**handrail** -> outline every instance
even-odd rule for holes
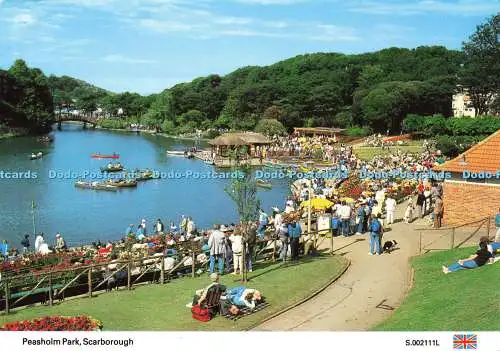
[[[455,226],[450,227],[432,228],[428,228],[422,227],[414,228],[415,231],[438,231],[451,230],[460,228],[481,222],[485,221],[489,219],[493,218],[493,216],[488,216],[486,217],[482,217],[484,218],[475,221]]]

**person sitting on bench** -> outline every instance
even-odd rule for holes
[[[210,291],[214,291],[217,289],[220,291],[225,291],[226,287],[223,285],[219,283],[219,274],[217,273],[213,273],[209,275],[212,282],[212,283],[205,288],[196,291],[194,296],[193,299],[192,303],[187,304],[186,307],[190,308],[194,305],[199,304],[201,305],[206,300],[208,292]]]

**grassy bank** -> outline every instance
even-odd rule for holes
[[[6,316],[0,316],[0,325],[9,321],[29,319],[47,315],[72,315],[85,314],[101,320],[104,325],[104,330],[139,330],[143,331],[192,330],[208,331],[213,330],[243,330],[252,326],[279,311],[309,296],[342,273],[347,265],[347,260],[339,256],[324,256],[313,259],[306,259],[298,265],[284,266],[280,264],[270,264],[263,266],[249,274],[250,282],[246,285],[261,291],[271,306],[263,310],[234,322],[220,316],[205,324],[192,319],[190,311],[185,305],[191,301],[194,291],[210,284],[206,274],[197,278],[181,278],[164,285],[152,285],[137,287],[132,291],[123,290],[115,292],[101,294],[91,299],[85,297],[66,301],[53,307],[39,306],[20,310]],[[234,276],[226,275],[221,278],[221,282],[230,288],[241,284]]]
[[[500,308],[500,271],[499,263],[484,266],[477,269],[459,271],[445,275],[441,269],[442,265],[448,265],[475,252],[476,248],[466,248],[446,251],[417,257],[412,260],[412,264],[415,270],[414,286],[403,303],[388,320],[374,329],[381,331],[449,331],[453,330],[496,331],[500,330],[500,319],[498,315]]]

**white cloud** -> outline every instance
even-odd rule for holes
[[[235,25],[245,25],[254,22],[254,20],[250,18],[238,17],[218,17],[213,20],[213,22],[218,24]]]
[[[31,26],[37,23],[37,18],[33,15],[29,13],[19,13],[12,18],[8,20],[10,22],[17,26]]]
[[[432,0],[426,0],[399,2],[391,2],[386,0],[384,1],[359,1],[349,6],[350,11],[379,15],[414,15],[430,13],[440,13],[458,15],[472,15],[489,14],[497,12],[500,8],[500,0],[456,0],[452,1]]]
[[[362,39],[357,35],[355,30],[352,28],[345,27],[328,24],[320,24],[316,26],[318,30],[310,36],[310,39],[320,41],[330,41],[334,42],[343,41],[358,41]]]
[[[113,63],[137,64],[148,64],[155,63],[155,61],[154,60],[144,59],[131,58],[120,54],[108,54],[102,58],[103,61]]]
[[[268,21],[264,22],[264,24],[266,27],[277,28],[285,28],[289,26],[289,25],[287,22],[283,21]]]
[[[139,21],[139,25],[145,28],[158,32],[162,33],[181,32],[190,32],[198,26],[184,23],[176,21],[164,21],[152,19],[143,19]]]
[[[249,4],[260,5],[290,5],[306,1],[304,0],[236,0],[237,2]]]

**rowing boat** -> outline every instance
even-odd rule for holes
[[[121,179],[117,180],[109,180],[105,182],[105,185],[113,186],[115,187],[122,188],[137,187],[137,181],[132,179]]]
[[[41,152],[36,153],[38,154],[33,153],[31,154],[30,159],[32,160],[41,159],[43,157],[43,153]]]
[[[101,167],[101,171],[104,172],[118,172],[123,170],[124,169],[123,165],[119,164],[111,164],[103,167]]]
[[[78,181],[76,182],[75,183],[75,187],[76,187],[84,189],[101,190],[110,191],[117,191],[118,187],[114,186],[108,184],[95,182],[90,182]]]
[[[272,184],[269,182],[265,181],[261,179],[259,179],[256,181],[256,185],[259,187],[263,188],[270,189],[272,188]]]
[[[120,155],[118,154],[106,155],[95,153],[94,152],[91,156],[92,158],[101,159],[119,159],[120,157]]]
[[[169,150],[166,151],[167,155],[174,156],[184,156],[185,154],[185,152],[183,151],[167,151]]]

